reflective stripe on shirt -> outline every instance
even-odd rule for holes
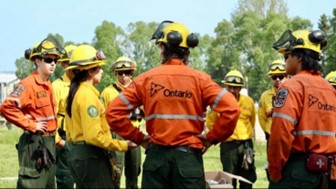
[[[218,105],[218,103],[222,96],[224,96],[228,91],[224,88],[216,97],[213,105],[212,106],[213,111]]]
[[[311,130],[303,130],[299,131],[293,131],[292,134],[297,136],[300,135],[313,135],[328,136],[335,137],[335,133],[333,132],[327,131]]]
[[[145,119],[148,121],[155,118],[160,119],[170,119],[168,120],[174,119],[178,120],[182,119],[193,120],[204,121],[204,118],[200,116],[191,115],[179,114],[152,114],[148,116]]]
[[[119,96],[124,103],[126,104],[129,109],[134,109],[134,107],[126,98],[123,94],[124,93],[120,93]]]
[[[295,125],[297,124],[297,120],[296,120],[290,116],[289,115],[277,112],[274,112],[272,115],[272,117],[277,117],[285,119],[289,121]]]

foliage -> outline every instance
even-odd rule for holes
[[[276,59],[282,58],[281,54],[272,49],[272,45],[281,35],[286,29],[296,30],[299,29],[313,29],[312,23],[308,20],[297,16],[292,18],[287,15],[288,10],[285,0],[238,0],[238,6],[231,16],[230,20],[223,19],[214,29],[215,36],[206,35],[202,36],[196,33],[199,38],[200,43],[196,48],[190,49],[189,66],[199,70],[204,71],[211,75],[218,84],[231,69],[237,69],[245,75],[249,95],[257,102],[262,92],[272,85],[266,73],[268,65]],[[142,21],[132,22],[124,29],[111,22],[104,20],[101,25],[97,26],[95,30],[93,40],[83,43],[92,45],[97,49],[102,50],[107,58],[106,64],[103,68],[104,72],[101,83],[97,87],[100,91],[114,81],[114,74],[111,70],[111,65],[119,56],[126,56],[136,61],[138,66],[135,75],[136,76],[160,64],[159,48],[155,44],[155,42],[150,40],[151,36],[156,29],[159,23],[153,22],[146,23]],[[323,14],[317,26],[327,34],[328,44],[323,50],[324,56],[321,63],[324,68],[324,75],[336,69],[336,9],[334,9],[331,17]],[[15,63],[17,68],[16,73],[17,77],[21,79],[29,75],[33,69],[34,65],[23,58],[18,58]],[[63,75],[63,69],[58,65],[50,80],[53,80]],[[65,42],[62,36],[58,34],[49,34],[57,39],[61,45],[74,44],[70,41]]]
[[[324,56],[322,60],[322,64],[324,67],[324,75],[326,75],[330,72],[336,70],[336,7],[333,11],[332,16],[328,18],[326,15],[322,15],[319,22],[319,29],[320,29],[326,33],[327,37],[328,44],[327,45],[323,50]]]

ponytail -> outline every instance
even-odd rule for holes
[[[74,70],[73,73],[74,73],[74,77],[71,81],[70,88],[67,99],[66,104],[66,111],[71,119],[72,115],[71,111],[72,103],[75,95],[79,87],[81,82],[85,81],[87,79],[88,71],[89,70],[78,71],[80,70]]]

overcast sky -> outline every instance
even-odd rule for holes
[[[164,20],[171,20],[183,23],[193,32],[214,35],[213,29],[224,19],[231,20],[231,14],[237,7],[238,0],[170,0],[166,1],[148,0],[45,0],[0,0],[0,21],[1,25],[0,34],[0,72],[7,71],[15,71],[15,60],[23,56],[24,50],[31,47],[42,40],[50,33],[54,34],[58,33],[63,37],[65,41],[72,41],[76,43],[91,42],[94,36],[94,29],[105,20],[113,23],[125,29],[129,23],[139,21],[149,22],[154,21],[159,23]],[[325,14],[331,17],[333,8],[336,8],[336,2],[333,0],[322,0],[318,1],[314,0],[287,0],[290,17],[299,16],[303,18],[311,20],[316,29],[320,15]]]

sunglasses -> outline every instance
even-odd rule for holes
[[[284,58],[286,62],[287,58],[288,60],[289,54],[284,54]]]
[[[124,76],[122,75],[128,76],[133,75],[133,71],[129,70],[124,70],[126,71],[117,71],[117,74],[120,76]]]
[[[229,76],[225,78],[225,81],[229,83],[244,84],[243,78],[242,78],[235,76]]]
[[[272,80],[277,80],[279,77],[279,80],[282,80],[286,77],[282,75],[277,75],[279,76],[271,76]]]
[[[269,66],[269,70],[274,71],[277,69],[281,71],[285,71],[285,66],[282,64],[272,64],[270,65]]]
[[[59,58],[52,59],[54,58],[47,57],[42,59],[44,60],[43,61],[46,63],[51,64],[52,62],[57,63],[58,59]]]

